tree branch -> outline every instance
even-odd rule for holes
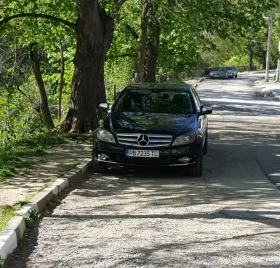
[[[41,18],[51,20],[65,25],[72,29],[77,30],[76,26],[77,25],[73,23],[63,19],[55,17],[51,15],[44,14],[30,13],[19,13],[21,14],[17,14],[10,16],[3,18],[5,19],[0,20],[0,26],[6,23],[7,23],[12,20],[18,18],[30,17],[35,18]]]
[[[105,58],[107,59],[111,59],[122,58],[126,57],[137,58],[137,54],[120,54],[122,55],[109,56]]]
[[[32,106],[32,107],[36,112],[40,113],[39,104],[36,104],[26,93],[21,90],[17,84],[16,83],[16,88],[21,94],[27,98]]]
[[[130,25],[126,24],[125,23],[125,28],[129,31],[134,39],[138,40],[139,36],[138,35],[135,31]]]
[[[116,4],[120,7],[127,1],[125,0],[115,0]]]

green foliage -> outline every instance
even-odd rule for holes
[[[37,218],[38,220],[41,216],[41,214],[34,209],[30,209],[28,216],[26,219],[26,226],[29,227],[33,227],[34,223],[34,221],[35,223]]]
[[[58,104],[58,89],[60,82],[60,64],[61,60],[59,40],[63,42],[63,48],[65,64],[65,70],[64,85],[62,103],[62,112],[64,116],[67,112],[73,72],[73,65],[72,60],[74,56],[76,39],[76,32],[64,24],[60,23],[55,19],[62,19],[71,23],[74,25],[77,14],[75,2],[69,3],[65,1],[51,1],[47,0],[39,1],[34,0],[30,1],[21,0],[15,1],[2,0],[0,4],[0,20],[7,17],[24,13],[49,15],[52,19],[28,17],[19,17],[8,22],[8,23],[0,25],[0,30],[3,34],[3,38],[0,41],[0,50],[2,44],[5,44],[5,51],[9,52],[3,61],[8,65],[4,67],[5,72],[0,73],[0,83],[0,98],[8,104],[0,108],[0,119],[4,124],[4,128],[0,130],[0,144],[5,144],[16,139],[21,139],[26,134],[40,133],[45,131],[43,126],[39,108],[39,94],[29,58],[29,44],[35,42],[39,44],[40,68],[46,83],[46,90],[54,121],[57,125],[59,122],[57,118]],[[23,60],[20,56],[22,51],[26,52]],[[0,72],[2,66],[0,62]]]
[[[234,56],[229,59],[230,60],[225,61],[223,65],[228,66],[247,66],[248,64],[248,56],[246,55],[244,55],[240,57],[238,56]],[[256,61],[254,65],[256,66]]]
[[[276,6],[276,0],[270,1],[266,0],[261,2],[256,1],[244,0],[233,1],[229,0],[222,0],[216,1],[214,5],[212,0],[199,1],[187,0],[173,1],[161,0],[154,0],[153,6],[148,15],[150,21],[158,21],[161,31],[159,52],[157,64],[157,74],[166,73],[177,76],[180,72],[186,72],[191,73],[192,71],[202,67],[208,67],[226,63],[230,58],[236,57],[244,59],[247,52],[247,32],[258,32],[265,27],[265,22],[262,18],[270,8]],[[131,81],[137,61],[137,57],[139,46],[141,3],[133,1],[126,1],[120,10],[114,12],[115,23],[115,29],[113,43],[107,57],[106,78],[107,88],[111,88],[111,84],[124,84]],[[112,5],[106,4],[110,7],[107,9],[112,11]],[[124,83],[120,83],[123,79]]]
[[[10,219],[14,216],[14,212],[18,209],[19,209],[19,206],[10,206],[6,205],[4,206],[0,206],[0,231],[3,231],[5,228]]]
[[[208,67],[218,66],[221,65],[246,66],[248,65],[248,61],[247,43],[246,39],[242,37],[237,35],[230,38],[223,39],[215,35],[208,35],[207,39],[212,45],[212,49],[204,49],[200,51],[203,63],[203,66]],[[231,64],[227,63],[231,58],[236,64]],[[245,57],[246,58],[245,62],[241,63]],[[237,63],[238,59],[241,60],[240,63]]]
[[[34,113],[32,106],[27,102],[26,97],[16,90],[10,93],[7,89],[7,91],[0,91],[0,109],[0,120],[2,124],[0,131],[0,142],[3,146],[8,143],[24,137],[29,133],[39,132],[43,130],[37,127],[40,126],[40,119],[38,114]],[[19,88],[23,89],[28,85],[24,84]],[[29,95],[33,92],[29,91]]]
[[[257,18],[262,20],[257,24],[248,28],[246,34],[233,34],[230,39],[224,39],[214,35],[208,35],[208,39],[213,44],[212,49],[202,51],[201,53],[204,64],[204,66],[209,67],[220,65],[243,66],[248,66],[248,54],[249,56],[248,48],[251,47],[253,55],[253,68],[260,69],[264,68],[266,58],[268,21],[263,19],[263,15],[267,16],[267,12],[265,12]],[[279,54],[278,50],[279,36],[279,15],[279,7],[274,9],[273,26],[271,48],[270,68],[275,68]]]
[[[124,58],[119,58],[118,61],[113,60],[109,60],[106,62],[105,69],[105,76],[107,97],[107,101],[111,103],[113,102],[114,94],[114,87],[115,85],[117,91],[119,91],[123,89],[126,85],[132,83],[132,78],[133,72],[134,62],[131,58],[127,57],[122,57]]]
[[[0,54],[4,61],[0,60],[0,145],[5,146],[32,136],[40,135],[45,132],[38,112],[39,102],[39,96],[29,57],[29,44],[36,41],[39,45],[41,70],[45,84],[50,108],[55,124],[60,123],[57,117],[58,109],[58,92],[60,81],[61,58],[59,40],[62,40],[65,63],[65,72],[62,105],[62,120],[66,115],[74,69],[72,61],[74,57],[77,39],[75,30],[57,20],[62,19],[74,25],[77,17],[77,1],[55,0],[1,0],[0,5],[0,21],[4,18],[18,14],[28,13],[50,15],[52,19],[28,17],[19,17],[4,24],[0,24],[1,37],[0,42]],[[249,0],[217,0],[214,5],[212,0],[154,0],[152,8],[148,14],[150,25],[158,24],[160,28],[160,43],[157,64],[157,74],[158,78],[162,73],[168,73],[175,76],[182,72],[191,72],[199,68],[217,65],[246,65],[247,51],[248,44],[252,45],[255,54],[254,61],[254,66],[260,66],[266,47],[266,38],[267,24],[263,17],[269,9],[276,6],[276,0],[253,1]],[[125,1],[122,7],[118,7],[113,1],[105,0],[98,0],[103,8],[115,18],[115,28],[113,42],[106,57],[105,72],[105,85],[107,93],[107,100],[113,103],[114,91],[114,85],[119,90],[131,82],[137,63],[139,44],[141,13],[141,1]],[[277,48],[278,44],[279,20],[276,12],[274,33],[272,47],[272,63],[278,56]],[[151,39],[151,31],[149,27],[148,35]]]

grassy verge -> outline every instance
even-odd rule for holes
[[[0,207],[0,231],[4,230],[9,220],[14,216],[14,212],[20,208],[20,205],[18,204],[14,206],[7,206],[9,205],[1,206]]]
[[[0,148],[0,187],[5,185],[5,179],[16,174],[23,173],[27,172],[31,164],[21,160],[31,156],[38,156],[43,155],[54,150],[54,145],[62,144],[69,142],[73,142],[82,143],[91,136],[74,134],[72,135],[67,135],[49,134],[47,135],[41,135],[33,136],[27,139],[12,143],[5,147]],[[16,211],[20,209],[23,205],[27,203],[37,194],[35,193],[26,198],[26,200],[19,202],[13,206],[3,205],[5,206],[0,206],[0,231],[4,230],[9,220],[14,216]],[[54,182],[58,178],[52,178],[49,182],[42,186],[42,188],[38,191],[41,191],[48,186]],[[72,167],[65,168],[61,171],[62,175],[66,174],[69,171],[76,166],[76,162]]]
[[[39,135],[35,136],[19,141],[13,143],[0,149],[0,164],[1,162],[0,171],[0,186],[5,184],[5,178],[13,175],[20,172],[25,173],[28,168],[31,164],[21,160],[22,158],[30,156],[36,156],[41,155],[52,150],[52,146],[58,144],[66,143],[69,137],[62,135],[58,135],[50,134],[48,135]]]
[[[4,230],[7,225],[7,224],[11,218],[15,215],[15,212],[21,209],[23,205],[27,204],[36,194],[37,193],[35,193],[30,195],[24,200],[26,201],[20,201],[13,206],[3,205],[5,206],[0,206],[0,232]],[[44,184],[38,192],[42,191],[43,190],[54,182],[58,178],[52,178],[49,183]]]

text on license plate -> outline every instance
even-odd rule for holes
[[[126,152],[126,156],[129,157],[139,157],[154,158],[159,157],[159,151],[153,150],[135,150],[127,149]]]

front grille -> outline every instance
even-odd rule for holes
[[[151,134],[135,133],[119,133],[118,132],[117,137],[119,144],[123,145],[127,145],[141,147],[163,147],[170,146],[172,138],[172,136],[170,135]],[[147,137],[148,143],[143,145],[143,141],[142,143],[140,142],[139,144],[139,140],[140,136],[144,136],[143,135]]]
[[[145,165],[149,166],[164,165],[168,165],[173,163],[177,163],[178,161],[177,162],[178,157],[166,156],[161,156],[158,158],[152,158],[154,159],[148,158],[132,158],[126,157],[122,155],[118,155],[113,158],[116,162],[133,165]]]

